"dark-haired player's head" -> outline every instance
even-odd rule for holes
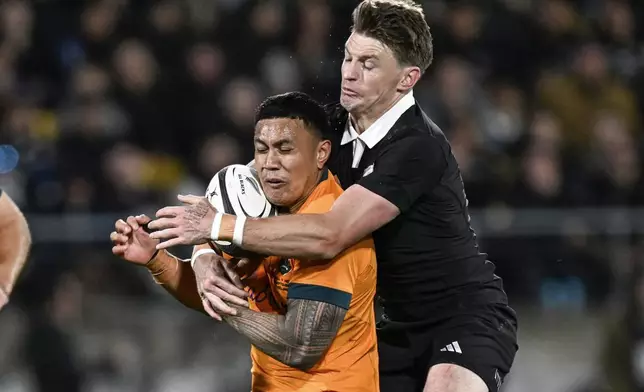
[[[342,82],[341,105],[354,115],[365,115],[381,113],[388,109],[397,96],[411,90],[432,62],[433,56],[432,37],[421,6],[412,0],[364,0],[354,10],[352,16],[353,26],[351,35],[345,45],[345,56],[342,67]]]
[[[308,95],[298,91],[269,97],[259,105],[256,113],[254,142],[255,150],[255,167],[259,175],[262,186],[267,197],[272,204],[283,207],[296,208],[300,206],[316,186],[331,152],[331,144],[327,137],[330,127],[328,117],[323,107]]]

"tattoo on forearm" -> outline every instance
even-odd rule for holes
[[[288,300],[286,315],[277,315],[252,311],[238,306],[232,305],[238,312],[237,316],[225,316],[225,321],[242,334],[249,338],[252,344],[266,354],[287,365],[304,370],[309,369],[317,363],[335,337],[337,332],[345,317],[346,310],[337,306],[323,302],[304,300]]]

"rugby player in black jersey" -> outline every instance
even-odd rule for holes
[[[211,239],[232,241],[248,250],[260,253],[309,259],[330,259],[372,232],[378,257],[378,296],[384,312],[378,331],[381,391],[472,392],[498,391],[513,362],[517,348],[517,322],[515,313],[510,307],[500,279],[494,273],[494,266],[479,249],[470,222],[466,195],[458,166],[444,135],[419,107],[413,96],[413,88],[432,61],[432,38],[421,7],[411,0],[365,0],[354,9],[352,33],[345,45],[340,104],[328,107],[336,132],[329,166],[346,190],[327,214],[287,216],[244,220],[228,214],[215,221],[216,212],[205,199],[192,196],[179,198],[187,205],[161,209],[150,226],[154,237],[162,240],[159,249],[180,244],[201,244]],[[210,253],[195,261],[195,273],[199,280],[198,268],[210,271],[218,288],[210,292],[226,300],[227,292],[236,292],[223,277],[222,259]],[[214,221],[221,222],[217,238],[210,238]],[[294,146],[284,146],[280,154],[291,154]],[[229,310],[220,305],[217,310],[223,313]],[[276,183],[275,187],[289,185]]]

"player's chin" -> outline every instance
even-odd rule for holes
[[[285,184],[273,187],[269,186],[264,188],[264,192],[269,202],[273,205],[277,207],[284,207],[288,206],[291,198],[289,194],[288,188]]]
[[[340,101],[341,106],[346,110],[350,112],[355,110],[360,106],[362,102],[360,98],[356,97],[349,96],[344,94],[341,94]]]
[[[264,193],[266,194],[266,198],[270,201],[273,206],[280,208],[287,208],[294,204],[293,199],[287,189],[272,190],[264,189]]]

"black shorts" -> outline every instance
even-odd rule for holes
[[[484,380],[490,392],[498,392],[504,378],[509,372],[518,348],[516,316],[511,308],[502,306],[486,306],[436,322],[397,323],[384,318],[378,324],[378,340],[380,372],[380,392],[422,392],[429,370],[433,365],[446,363],[459,365],[472,371]]]

